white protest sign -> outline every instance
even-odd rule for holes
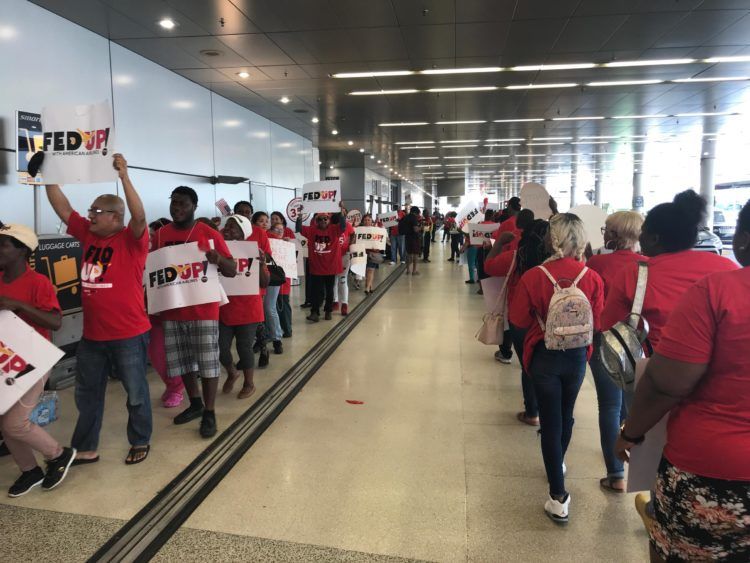
[[[382,222],[383,226],[387,228],[396,226],[398,223],[398,211],[392,211],[388,212],[385,212],[378,214],[377,219]]]
[[[302,258],[308,258],[308,241],[306,237],[301,233],[295,233],[297,250]]]
[[[470,237],[470,245],[482,245],[484,241],[492,241],[491,235],[499,228],[499,224],[493,223],[489,224],[471,224],[467,226]]]
[[[42,109],[42,117],[44,161],[42,168],[45,182],[52,184],[82,184],[102,182],[114,182],[117,178],[117,172],[113,167],[114,128],[110,103],[105,101],[97,104],[81,105],[49,106]]]
[[[347,220],[351,223],[354,228],[360,225],[362,217],[362,213],[356,209],[351,209],[347,214]]]
[[[303,185],[302,204],[302,210],[304,214],[330,212],[335,213],[340,210],[339,205],[341,198],[340,180],[326,180],[324,181],[306,183]]]
[[[223,276],[219,273],[219,281],[227,296],[250,295],[260,295],[259,280],[259,264],[257,259],[259,255],[259,251],[257,242],[251,241],[225,241],[237,266],[237,271],[236,276],[231,278]]]
[[[598,248],[604,246],[604,239],[601,230],[605,225],[607,217],[607,213],[599,207],[594,205],[579,205],[568,210],[568,212],[576,215],[580,218],[584,225],[588,241],[591,245],[592,249]]]
[[[221,301],[221,294],[217,268],[206,259],[205,253],[198,248],[197,242],[164,247],[148,254],[144,276],[149,314],[156,314],[167,310]]]
[[[550,196],[545,187],[537,183],[530,182],[524,184],[520,191],[521,206],[526,209],[530,209],[534,214],[534,218],[539,219],[548,220],[552,214],[549,204]]]
[[[296,223],[297,220],[300,215],[299,209],[302,203],[302,197],[297,197],[289,201],[286,210],[287,216],[292,223]],[[302,213],[301,215],[304,223],[310,217],[310,213]]]
[[[358,276],[365,276],[367,259],[365,245],[357,243],[350,245],[349,250],[351,258],[350,268],[353,273]]]
[[[362,244],[365,249],[372,250],[384,251],[386,247],[387,233],[386,229],[377,227],[358,227],[355,229],[356,243],[358,244]]]
[[[269,238],[272,256],[277,265],[283,269],[287,278],[292,278],[296,279],[298,275],[296,251],[296,243],[289,242],[279,239],[275,239]]]
[[[493,211],[497,212],[500,208],[500,204],[496,202],[488,202],[485,207],[484,211],[486,212],[489,211]]]
[[[482,204],[470,200],[463,205],[458,212],[456,219],[458,229],[466,232],[466,225],[470,223],[478,223],[483,217],[481,210]]]
[[[59,359],[63,357],[64,353],[53,345],[35,330],[10,311],[2,310],[0,316],[0,415],[4,414],[22,398],[45,374],[49,372]],[[36,397],[31,400],[36,401]]]

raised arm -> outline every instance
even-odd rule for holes
[[[127,162],[122,154],[114,154],[113,166],[117,171],[123,186],[126,203],[131,216],[129,224],[130,229],[136,239],[140,239],[145,231],[147,226],[146,216],[143,204],[130,179],[128,173]]]
[[[62,191],[59,185],[55,184],[50,185],[46,185],[46,191],[48,199],[53,209],[60,219],[67,224],[72,213],[73,209],[69,201]]]

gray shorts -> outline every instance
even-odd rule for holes
[[[179,377],[187,374],[196,373],[203,378],[216,378],[220,376],[219,345],[219,320],[204,320],[202,321],[167,321],[163,323],[165,339],[165,346],[167,365],[167,376],[172,377]]]

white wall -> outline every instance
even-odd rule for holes
[[[7,149],[0,153],[0,220],[34,225],[33,188],[18,184],[14,153],[6,151],[15,148],[15,110],[40,112],[44,105],[54,103],[84,103],[112,99],[115,119],[115,150],[124,154],[130,165],[155,170],[131,170],[131,176],[144,201],[150,219],[168,215],[168,195],[175,186],[183,184],[195,188],[199,195],[199,214],[216,216],[215,201],[222,197],[230,203],[250,197],[249,184],[212,186],[205,177],[216,175],[242,176],[252,180],[255,209],[283,210],[303,182],[316,180],[318,156],[310,141],[132,52],[24,0],[0,0],[0,149]],[[86,186],[69,186],[65,190],[77,210],[84,211],[98,194],[117,192],[116,184],[98,184]],[[40,218],[42,232],[56,232],[59,222],[43,197]],[[45,37],[44,45],[33,39]]]

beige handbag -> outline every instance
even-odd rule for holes
[[[487,345],[501,345],[504,339],[505,323],[507,312],[507,302],[508,284],[516,263],[516,251],[514,251],[512,262],[504,282],[492,311],[485,314],[483,318],[483,323],[479,330],[475,336],[477,340]]]

